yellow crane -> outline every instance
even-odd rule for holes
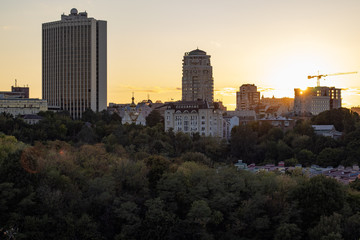
[[[350,74],[355,74],[358,72],[347,72],[345,73],[340,73],[328,74],[316,75],[312,76],[308,76],[308,79],[317,78],[317,87],[320,87],[320,79],[324,77],[331,76],[341,75]]]

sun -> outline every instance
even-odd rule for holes
[[[279,59],[270,64],[272,68],[266,82],[270,86],[275,89],[274,95],[277,97],[293,97],[294,93],[294,88],[306,89],[308,87],[312,87],[316,86],[316,79],[308,79],[307,77],[310,75],[317,75],[318,71],[325,72],[329,69],[331,69],[332,62],[325,58],[316,54],[307,52],[299,51],[293,51],[291,52],[285,53],[280,57],[276,58]]]

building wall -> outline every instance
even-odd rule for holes
[[[98,104],[97,111],[107,110],[107,23],[108,22],[99,20],[97,23],[98,50],[97,54],[98,58],[97,60],[98,66],[98,73],[97,84],[98,94],[97,98]]]
[[[60,21],[45,23],[42,26],[42,53],[42,65],[43,99],[47,100],[49,105],[54,106],[58,106],[63,110],[68,110],[73,118],[81,118],[82,114],[86,109],[90,108],[94,111],[100,111],[106,109],[107,100],[106,93],[107,78],[106,55],[106,21],[99,22],[93,18],[88,18],[86,13],[77,13],[77,10],[72,9],[70,15],[63,15]]]
[[[223,119],[221,110],[216,110],[212,108],[208,108],[204,109],[198,108],[197,109],[190,107],[184,107],[182,108],[168,108],[165,112],[165,132],[172,128],[174,132],[182,132],[190,134],[198,133],[203,136],[210,136],[223,137]]]
[[[11,114],[14,116],[30,114],[36,114],[40,112],[41,111],[47,111],[48,109],[47,101],[46,100],[36,99],[27,99],[21,98],[23,99],[18,98],[20,99],[0,99],[0,112],[3,112]]]
[[[182,101],[195,101],[199,99],[207,101],[212,104],[213,100],[213,84],[212,67],[210,61],[210,55],[206,55],[204,51],[198,49],[187,53],[185,53],[183,60],[183,66],[182,89]]]
[[[230,139],[231,137],[231,131],[233,127],[238,126],[239,126],[240,123],[239,118],[240,117],[234,116],[230,117],[223,117],[223,138]]]
[[[255,108],[260,101],[260,92],[257,91],[257,87],[253,84],[244,84],[240,87],[240,91],[236,93],[236,109],[239,110],[251,110]]]
[[[298,89],[294,89],[295,96],[294,101],[294,113],[297,115],[309,114],[316,115],[324,111],[334,109],[341,108],[341,89],[333,87],[316,87],[314,88],[312,87],[305,90]]]

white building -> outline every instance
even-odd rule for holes
[[[209,106],[208,102],[204,101],[180,101],[176,102],[170,103],[165,111],[165,132],[172,128],[176,132],[182,132],[190,134],[198,133],[202,136],[210,136],[223,137],[223,122],[222,111]]]
[[[142,109],[141,108],[140,105],[136,105],[134,102],[134,97],[132,97],[132,102],[131,104],[124,107],[123,112],[122,120],[122,124],[131,124],[133,123],[137,125],[141,125],[145,126],[146,124],[146,116],[143,114],[147,114],[140,110]],[[147,106],[146,106],[146,107],[150,108]]]
[[[235,116],[223,116],[223,138],[230,139],[231,137],[231,132],[233,128],[233,127],[238,126],[240,125],[239,117]]]
[[[72,9],[69,15],[62,15],[60,21],[51,22],[42,24],[42,90],[43,98],[48,101],[49,106],[58,106],[62,110],[67,110],[73,118],[81,118],[83,112],[89,108],[95,111],[101,111],[106,109],[107,105],[107,22],[87,17],[87,12],[82,12],[78,13],[77,9]]]
[[[36,114],[40,112],[41,111],[47,111],[48,109],[47,101],[46,100],[27,98],[3,98],[5,99],[0,99],[0,112],[3,112],[8,113],[14,116],[32,114]]]
[[[327,137],[329,137],[337,139],[341,137],[342,133],[336,130],[334,126],[335,125],[312,125],[312,126],[314,130],[315,134]]]
[[[294,103],[294,114],[299,115],[308,114],[317,115],[322,112],[333,109],[341,108],[341,89],[333,87],[309,87],[305,90],[297,89],[299,88],[294,89],[295,94]]]
[[[183,60],[183,66],[182,89],[182,101],[192,101],[203,100],[213,104],[213,88],[214,82],[212,74],[212,67],[210,61],[210,55],[205,54],[207,52],[197,49],[190,52],[185,53]]]

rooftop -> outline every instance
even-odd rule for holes
[[[206,55],[206,52],[197,48],[197,49],[192,51],[187,54],[189,55]]]
[[[334,125],[312,125],[312,126],[315,131],[328,131],[335,130],[335,129]]]

